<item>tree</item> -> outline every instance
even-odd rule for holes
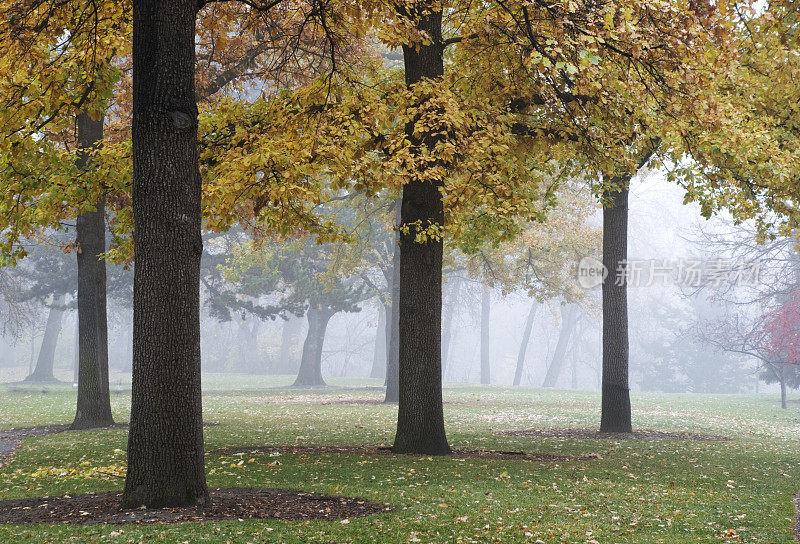
[[[76,413],[71,429],[80,429],[100,427],[113,425],[109,394],[108,325],[106,311],[106,264],[103,256],[106,246],[106,229],[104,196],[96,203],[94,211],[85,211],[77,216],[76,231],[78,279],[77,295],[78,317],[78,348],[77,371],[78,395]],[[88,113],[84,112],[77,116],[78,145],[84,151],[78,158],[78,168],[87,167],[90,151],[97,148],[103,140],[103,118],[93,120]]]
[[[561,322],[561,326],[556,346],[550,363],[548,366],[545,378],[542,386],[548,388],[555,387],[564,365],[565,355],[575,328],[577,322],[579,318],[578,309],[575,305],[560,305]]]
[[[513,384],[520,385],[527,348],[533,327],[533,321],[538,306],[546,300],[557,299],[559,304],[569,304],[583,298],[584,293],[575,283],[575,264],[585,257],[598,253],[600,244],[600,231],[589,224],[589,219],[596,210],[596,204],[585,185],[577,181],[563,183],[556,194],[557,202],[548,213],[546,221],[526,224],[515,238],[499,243],[485,242],[477,247],[454,240],[454,245],[463,249],[453,252],[455,261],[463,265],[469,277],[487,284],[499,286],[504,294],[522,290],[527,297],[534,299],[525,322],[517,362]],[[467,229],[464,237],[467,241],[476,239]]]
[[[72,306],[68,301],[75,293],[75,262],[62,251],[44,244],[31,243],[26,250],[29,254],[27,260],[6,271],[6,276],[13,279],[19,290],[11,297],[7,296],[14,303],[36,302],[43,303],[48,310],[48,316],[35,368],[25,381],[42,382],[57,382],[53,372],[55,351],[62,324],[63,314]]]
[[[197,108],[195,94],[195,21],[198,5],[195,1],[138,0],[133,7],[133,202],[135,257],[132,398],[128,451],[128,466],[123,497],[123,507],[157,507],[207,503],[208,493],[205,477],[200,376],[199,271],[203,245],[201,235],[201,185],[197,146]]]
[[[774,308],[766,314],[755,318],[740,312],[704,323],[698,334],[700,340],[715,347],[719,350],[751,357],[757,360],[763,376],[771,381],[776,381],[780,384],[782,409],[787,407],[786,399],[787,387],[795,382],[797,374],[796,369],[797,362],[794,358],[796,335],[796,321],[788,322],[786,318],[793,319],[797,313],[797,300],[793,299]]]
[[[738,5],[734,12],[736,23],[729,44],[739,53],[730,59],[724,71],[717,73],[715,95],[722,113],[715,124],[702,131],[687,132],[683,137],[686,155],[692,160],[680,162],[669,174],[686,188],[687,200],[699,203],[704,215],[709,216],[724,209],[729,211],[737,222],[754,221],[760,241],[777,235],[791,236],[797,224],[798,163],[797,159],[798,137],[795,125],[796,105],[800,98],[796,78],[800,63],[796,53],[800,39],[796,30],[796,1],[779,0],[763,4],[750,2]]]
[[[400,453],[448,454],[450,450],[445,433],[442,400],[441,371],[441,297],[443,242],[441,238],[418,239],[427,229],[444,224],[444,213],[440,190],[443,183],[435,155],[423,158],[419,150],[410,159],[418,161],[416,171],[410,171],[411,179],[403,186],[400,231],[399,361],[399,404],[397,429],[393,450]],[[411,88],[420,83],[441,78],[444,74],[441,6],[433,2],[418,2],[398,8],[420,34],[427,36],[431,43],[403,44],[403,50],[406,85]],[[413,119],[406,123],[406,134],[413,150],[435,149],[442,137],[430,126],[420,131]]]
[[[520,386],[527,349],[529,343],[535,317],[540,304],[538,301],[533,301],[532,303],[526,319],[517,359],[513,381],[513,386]]]
[[[332,263],[336,249],[330,243],[322,244],[312,235],[278,244],[260,245],[249,242],[235,247],[230,263],[221,268],[229,287],[223,288],[206,284],[215,300],[223,299],[263,319],[279,316],[306,315],[309,327],[304,344],[298,374],[293,386],[302,387],[326,386],[321,372],[322,352],[328,322],[336,313],[361,311],[359,305],[367,296],[367,290],[359,276],[338,277]]]
[[[714,74],[726,67],[730,48],[725,38],[730,32],[729,6],[725,3],[683,2],[627,2],[623,10],[612,1],[599,6],[581,2],[556,2],[553,6],[526,2],[486,3],[480,9],[485,17],[466,29],[474,32],[460,44],[464,72],[483,72],[478,89],[491,85],[499,95],[505,95],[509,110],[520,114],[512,128],[516,134],[530,139],[533,150],[549,145],[553,155],[561,157],[563,165],[578,165],[585,177],[597,179],[594,189],[605,205],[603,262],[612,276],[626,260],[627,192],[629,181],[657,149],[678,161],[685,150],[681,136],[692,130],[707,129],[718,122],[718,110],[713,91]],[[604,311],[608,318],[604,328],[604,408],[600,423],[603,431],[630,431],[630,408],[627,379],[627,316],[625,284],[604,283]],[[485,29],[480,27],[490,14],[500,22]],[[500,39],[514,47],[495,47]]]
[[[491,287],[485,284],[482,286],[481,307],[481,320],[480,335],[481,339],[480,346],[480,384],[491,384],[490,341],[491,305]]]
[[[54,375],[54,360],[55,350],[62,326],[62,320],[65,309],[64,304],[65,298],[62,293],[56,297],[49,306],[48,314],[44,334],[37,358],[36,365],[33,372],[24,380],[28,382],[58,382]]]
[[[603,267],[609,273],[602,285],[602,306],[603,310],[602,341],[603,348],[601,420],[600,427],[601,432],[616,432],[627,433],[632,432],[631,411],[628,370],[629,358],[627,288],[626,281],[628,223],[628,189],[627,185],[614,192],[608,192],[606,196],[611,203],[603,209]],[[622,183],[629,182],[630,177]]]

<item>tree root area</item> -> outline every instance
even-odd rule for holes
[[[202,506],[172,508],[120,510],[121,493],[86,494],[71,496],[19,499],[0,502],[0,523],[27,524],[94,524],[98,523],[119,524],[148,524],[258,519],[298,520],[355,518],[390,511],[389,504],[367,501],[362,499],[276,489],[229,488],[210,490],[210,503]]]
[[[683,432],[673,432],[653,430],[636,430],[631,433],[602,433],[595,429],[526,429],[528,430],[508,431],[497,433],[506,436],[520,436],[538,438],[573,439],[620,440],[668,440],[724,442],[730,440],[727,437]]]
[[[327,455],[345,455],[394,456],[401,455],[417,457],[429,457],[427,454],[397,454],[389,447],[362,446],[245,446],[219,449],[209,453],[213,455],[264,454]],[[476,450],[453,450],[451,454],[440,456],[467,459],[520,460],[542,462],[559,462],[593,460],[601,457],[596,454],[590,454],[579,456],[572,456],[544,453],[516,451]]]

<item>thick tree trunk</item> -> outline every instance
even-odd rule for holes
[[[400,335],[400,260],[401,256],[399,231],[395,231],[391,278],[391,305],[387,321],[388,333],[386,369],[386,378],[385,382],[386,388],[384,403],[397,403],[399,399],[399,357]],[[401,221],[401,215],[402,199],[396,199],[396,218],[398,227]]]
[[[201,234],[201,180],[198,164],[195,83],[195,28],[197,0],[137,0],[133,6],[133,199],[135,258],[132,398],[128,447],[128,465],[123,498],[123,507],[161,507],[208,503],[208,491],[205,478],[202,412],[199,302],[199,274],[203,244]]]
[[[490,328],[491,306],[491,288],[484,284],[482,287],[481,307],[480,350],[480,384],[491,384],[490,363]]]
[[[627,285],[624,268],[627,261],[628,179],[621,184],[625,188],[618,192],[604,194],[611,204],[603,209],[603,264],[608,271],[608,275],[602,286],[603,334],[602,396],[601,432],[613,432],[626,433],[632,430],[628,371],[629,355],[627,304]]]
[[[401,453],[446,454],[451,451],[446,438],[443,413],[441,366],[441,333],[443,240],[430,238],[421,244],[415,238],[419,228],[445,224],[441,188],[443,180],[430,180],[430,169],[442,166],[423,162],[419,169],[403,187],[400,242],[399,359],[399,398],[398,421],[394,450]],[[403,46],[406,84],[410,87],[424,79],[437,79],[443,76],[442,14],[440,6],[433,2],[419,2],[411,8],[418,13],[417,30],[426,34],[430,42]],[[412,154],[419,153],[422,148],[434,150],[442,135],[429,131],[420,138],[416,134],[413,119],[406,127],[406,134],[412,144]]]
[[[326,386],[321,370],[322,354],[326,330],[329,320],[334,314],[326,309],[309,308],[307,312],[308,326],[308,331],[305,341],[298,375],[293,386],[298,387],[307,387]]]
[[[546,388],[551,388],[555,387],[564,365],[565,356],[575,325],[575,308],[571,306],[561,306],[560,310],[562,322],[556,346],[542,386]]]
[[[34,370],[25,380],[28,382],[56,382],[54,375],[54,359],[58,338],[60,334],[62,326],[62,320],[64,312],[64,295],[60,295],[55,298],[49,310],[44,333]]]
[[[453,280],[450,297],[443,316],[442,341],[442,377],[445,381],[450,354],[450,350],[452,339],[452,326],[453,316],[458,303],[462,281],[457,278]]]
[[[298,341],[302,327],[302,319],[291,315],[283,324],[281,335],[281,342],[279,354],[279,358],[274,368],[274,373],[279,374],[294,374],[298,372],[299,368],[299,359],[296,355],[296,349],[298,345]]]
[[[385,379],[387,354],[387,326],[386,315],[391,310],[382,304],[378,308],[378,324],[377,324],[372,366],[370,374],[370,378],[379,379]]]
[[[78,376],[78,393],[76,414],[71,429],[81,429],[110,426],[114,423],[111,411],[109,388],[108,343],[106,301],[106,264],[102,256],[105,251],[105,203],[102,197],[95,205],[95,210],[82,213],[77,219],[77,241],[79,248],[77,255],[78,281],[78,341],[79,345]],[[85,151],[100,147],[103,137],[103,119],[93,120],[85,112],[77,117],[78,146]],[[89,156],[83,152],[77,161],[79,168],[86,167]]]
[[[518,355],[513,383],[514,386],[519,386],[520,384],[526,356],[527,347],[530,341],[534,319],[539,305],[535,300],[532,304],[527,317]]]

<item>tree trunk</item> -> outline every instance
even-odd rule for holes
[[[95,211],[82,212],[77,219],[77,241],[79,248],[77,255],[78,283],[77,299],[78,309],[78,393],[76,414],[71,429],[81,429],[110,426],[114,423],[110,406],[106,298],[106,264],[102,256],[105,251],[105,202],[103,197],[95,204]],[[100,147],[103,137],[103,119],[93,120],[85,113],[81,113],[77,120],[78,145],[81,150],[91,150]],[[81,152],[77,162],[79,168],[86,168],[89,155]]]
[[[399,231],[395,231],[391,279],[391,305],[387,323],[388,330],[386,378],[385,384],[386,388],[384,403],[397,403],[399,399],[399,372],[400,320],[400,262],[401,256]],[[402,199],[396,199],[396,220],[399,227],[401,217]]]
[[[441,191],[444,181],[431,179],[431,169],[442,167],[423,158],[419,169],[404,186],[401,209],[400,256],[399,344],[399,398],[398,421],[394,450],[400,453],[447,454],[451,451],[446,438],[443,413],[441,367],[441,332],[443,239],[429,238],[421,243],[415,239],[419,229],[445,224]],[[416,3],[413,8],[417,15],[416,28],[427,36],[426,42],[403,46],[406,84],[409,88],[424,79],[438,79],[443,76],[442,13],[438,4],[429,1]],[[406,134],[411,144],[412,162],[415,155],[424,153],[423,149],[434,150],[442,137],[436,128],[427,130],[420,138],[415,133],[415,124],[413,119],[406,125]]]
[[[531,305],[526,321],[518,355],[513,383],[514,387],[520,385],[526,354],[528,343],[529,345],[534,319],[539,305],[537,301],[534,301]]]
[[[784,371],[782,368],[780,376],[780,383],[781,405],[781,409],[787,409],[787,389],[786,380],[784,376]]]
[[[480,352],[480,384],[491,384],[490,365],[490,323],[491,301],[491,288],[484,284],[482,287],[481,307]]]
[[[329,321],[333,314],[330,310],[308,308],[307,315],[309,329],[304,344],[298,375],[293,385],[295,387],[305,387],[326,386],[321,371],[321,362],[326,329]]]
[[[561,328],[555,349],[542,386],[546,388],[551,388],[555,387],[564,365],[566,351],[570,341],[575,324],[575,309],[571,306],[561,306],[560,309],[562,320]]]
[[[302,319],[295,316],[290,316],[283,324],[281,336],[281,344],[279,354],[279,359],[274,369],[274,373],[279,374],[293,374],[299,371],[299,360],[295,355],[298,340],[302,326]]]
[[[178,506],[208,503],[208,491],[205,478],[202,415],[199,298],[200,261],[203,248],[201,233],[201,180],[198,164],[197,135],[197,110],[195,94],[195,24],[198,2],[194,0],[136,0],[133,11],[133,201],[135,257],[132,398],[128,447],[128,466],[122,505],[127,508]]]
[[[604,195],[611,204],[603,208],[603,263],[609,274],[602,285],[603,333],[602,396],[601,432],[613,432],[626,433],[632,431],[631,414],[628,374],[629,354],[627,304],[627,288],[624,268],[627,260],[628,179],[620,183],[624,190]]]
[[[48,318],[46,322],[45,330],[38,354],[36,365],[33,372],[24,380],[28,382],[56,382],[54,375],[54,357],[58,339],[61,330],[64,311],[64,295],[58,295],[49,309]]]
[[[382,304],[378,308],[378,324],[377,324],[372,366],[370,374],[370,378],[379,379],[385,379],[387,352],[387,328],[386,319],[387,311],[391,310]]]
[[[450,349],[452,340],[452,327],[453,315],[458,304],[458,300],[462,282],[460,279],[456,278],[453,282],[450,298],[443,316],[442,341],[442,378],[445,380],[450,353]]]

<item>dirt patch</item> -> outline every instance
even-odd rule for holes
[[[101,523],[122,524],[149,524],[254,519],[304,520],[319,519],[339,519],[365,516],[392,510],[388,504],[368,501],[362,499],[276,489],[231,488],[210,490],[211,502],[205,506],[175,508],[120,510],[121,493],[84,494],[75,496],[51,497],[11,500],[0,502],[0,523],[26,524],[45,523],[87,524]]]
[[[364,446],[253,446],[249,447],[241,447],[225,448],[212,451],[210,455],[265,454],[333,455],[355,455],[390,456],[405,455],[415,457],[429,457],[425,454],[397,454],[388,447]],[[443,457],[451,457],[469,459],[483,459],[516,460],[547,462],[560,462],[599,459],[600,455],[592,454],[580,456],[571,456],[532,452],[485,450],[455,450],[449,455]]]
[[[673,440],[696,441],[708,441],[719,442],[730,441],[728,437],[682,432],[674,432],[651,430],[637,430],[631,433],[601,433],[595,429],[527,429],[529,430],[509,431],[497,433],[506,436],[520,436],[540,438],[579,439],[614,440]]]

